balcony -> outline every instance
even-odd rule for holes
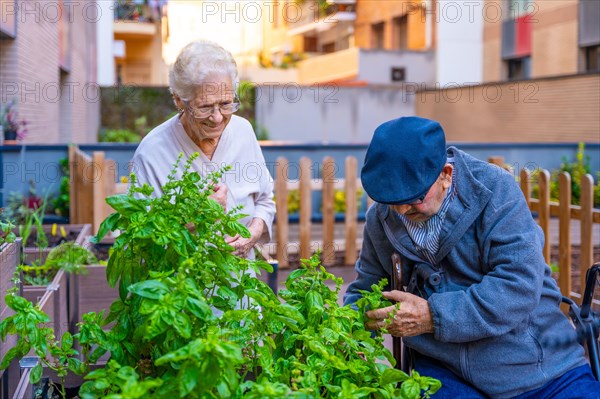
[[[433,52],[427,52],[403,50],[367,50],[354,47],[348,49],[307,59],[298,63],[298,82],[303,85],[307,85],[333,82],[337,83],[385,85],[407,84],[428,85],[435,81],[435,57]]]
[[[142,22],[120,20],[113,22],[113,30],[116,38],[117,36],[121,39],[147,38],[151,38],[155,36],[157,32],[157,27],[154,23]]]
[[[145,4],[138,4],[140,1],[134,1],[120,0],[114,10],[114,17],[113,28],[115,36],[121,39],[131,39],[150,38],[156,35],[158,31],[157,24],[160,20],[160,8],[155,8]]]

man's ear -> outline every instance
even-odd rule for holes
[[[442,174],[443,178],[442,177],[443,182],[443,186],[444,188],[448,188],[449,187],[452,180],[453,165],[449,163],[446,163],[442,170]]]

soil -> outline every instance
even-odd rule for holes
[[[53,247],[57,246],[63,242],[70,241],[75,241],[80,233],[80,229],[72,229],[66,228],[66,235],[64,238],[60,233],[60,225],[57,229],[57,234],[52,236],[51,228],[44,228],[44,232],[48,241],[48,247]],[[36,247],[37,235],[37,230],[33,230],[28,238],[26,243],[23,247]]]
[[[105,243],[99,243],[97,244],[93,244],[90,249],[97,259],[101,261],[107,261],[109,257],[109,253],[111,246],[112,248],[112,243],[109,244]]]
[[[581,253],[579,245],[571,245],[571,290],[574,292],[583,294],[582,290],[580,289],[581,283],[580,277],[581,273],[580,263]],[[558,246],[551,246],[551,263],[558,265],[559,255]],[[593,247],[593,263],[600,261],[600,244]],[[598,288],[599,283],[598,283],[594,292],[594,299],[600,301],[600,288]],[[553,277],[558,280],[558,273],[553,273]],[[593,265],[585,265],[585,269],[590,267]]]

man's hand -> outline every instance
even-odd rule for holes
[[[208,197],[216,201],[222,206],[225,211],[227,211],[227,203],[228,187],[224,184],[218,184],[213,187],[213,190],[215,192]]]
[[[395,301],[400,302],[399,308],[394,306],[368,311],[365,315],[371,320],[366,323],[366,327],[371,330],[386,328],[391,335],[402,337],[407,337],[420,335],[426,333],[433,333],[434,329],[432,316],[427,300],[409,293],[394,290],[390,292],[383,292],[383,296],[388,299]]]
[[[248,253],[254,246],[258,240],[262,235],[266,227],[265,223],[262,219],[254,217],[248,229],[252,235],[248,238],[244,238],[239,235],[232,237],[227,237],[226,242],[230,245],[234,247],[233,254],[237,256],[243,257],[247,257]]]

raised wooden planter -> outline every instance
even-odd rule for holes
[[[39,305],[40,309],[48,315],[54,328],[56,337],[60,338],[64,332],[69,331],[68,314],[68,287],[69,275],[62,270],[59,270],[52,282],[46,286],[23,286],[23,291],[22,296],[33,303]]]
[[[102,265],[87,265],[88,274],[69,275],[69,325],[71,333],[74,334],[78,332],[76,324],[82,320],[83,314],[90,312],[98,312],[106,309],[105,316],[107,315],[111,304],[119,297],[118,288],[113,288],[109,286],[106,276],[106,266]]]
[[[23,371],[16,390],[12,399],[35,399],[34,393],[37,389],[42,387],[41,383],[46,377],[55,382],[59,382],[59,379],[53,371],[44,367],[43,377],[39,384],[34,385],[30,383],[30,378],[31,368],[23,369]],[[82,377],[70,373],[66,378],[65,384],[67,389],[81,386],[85,382]],[[92,371],[97,368],[104,367],[105,363],[100,362],[95,366],[91,366]],[[70,395],[68,391],[66,395]]]
[[[0,320],[10,316],[15,313],[5,305],[5,297],[8,290],[13,287],[12,278],[20,261],[21,251],[21,240],[18,238],[16,242],[3,244],[0,248]],[[19,381],[20,373],[18,362],[15,359],[6,370],[0,370],[0,398],[9,397],[14,392]],[[16,345],[17,337],[9,334],[4,342],[0,342],[0,359],[2,359],[8,350]]]
[[[65,241],[73,241],[80,245],[84,244],[85,240],[91,233],[91,224],[69,224],[65,225],[58,225],[57,230],[60,230],[61,227],[65,229],[66,234]],[[34,263],[38,265],[44,264],[46,258],[52,247],[44,248],[38,248],[34,246],[27,246],[24,242],[23,253],[24,262],[28,264]],[[52,225],[43,225],[44,232],[48,238],[52,237]],[[30,237],[35,237],[37,232],[37,228],[33,228]],[[60,236],[60,231],[56,233]]]

